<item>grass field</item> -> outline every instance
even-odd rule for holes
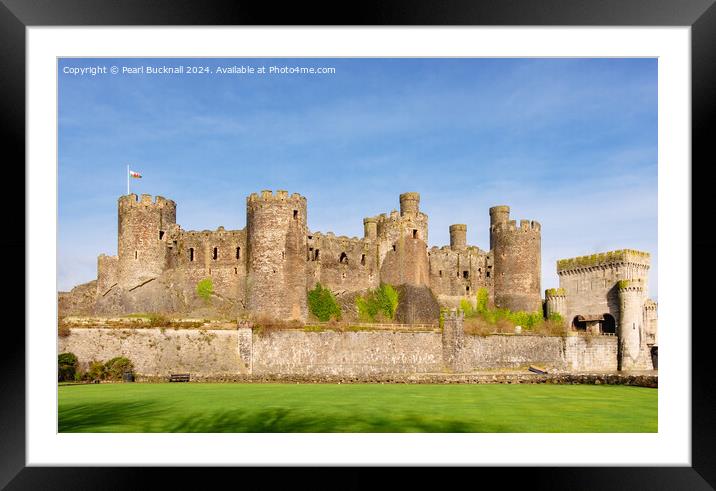
[[[639,387],[595,385],[480,385],[266,384],[134,384],[67,385],[59,387],[59,432],[573,432],[657,432],[657,390]]]

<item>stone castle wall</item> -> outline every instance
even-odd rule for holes
[[[225,230],[221,226],[216,231],[182,231],[177,235],[173,261],[174,267],[183,270],[190,285],[194,285],[205,278],[211,278],[215,294],[234,299],[244,300],[247,271],[246,250],[246,230]]]
[[[441,248],[433,247],[428,251],[430,266],[430,286],[434,293],[440,298],[454,297],[458,299],[468,297],[474,298],[479,288],[487,288],[492,297],[493,284],[492,279],[492,259],[489,254],[473,246],[457,249],[445,246]]]
[[[217,376],[249,373],[251,367],[240,356],[238,348],[239,332],[234,330],[115,329],[71,329],[70,336],[58,338],[58,352],[71,352],[76,355],[81,365],[86,368],[89,362],[94,360],[103,362],[118,356],[128,357],[133,363],[137,374],[149,376],[166,376],[172,373],[189,373],[201,376]]]
[[[460,329],[450,331],[447,338],[439,332],[332,332],[276,331],[261,336],[246,328],[237,330],[87,329],[71,329],[71,335],[58,339],[59,352],[74,352],[85,367],[92,360],[105,361],[117,356],[126,356],[132,360],[139,375],[152,376],[165,376],[171,373],[188,373],[204,377],[215,377],[250,374],[278,377],[294,375],[331,376],[367,376],[421,373],[466,372],[497,369],[523,369],[534,363],[553,371],[611,371],[617,368],[617,338],[612,336],[547,337],[522,335],[496,335],[481,337],[462,334]]]
[[[377,287],[380,282],[380,274],[378,268],[378,251],[376,241],[369,239],[350,238],[343,236],[336,237],[333,233],[323,234],[318,232],[308,234],[308,241],[306,285],[308,289],[313,288],[317,282],[339,294],[364,290]]]
[[[284,375],[345,375],[349,376],[366,375],[410,373],[439,372],[442,368],[441,338],[439,334],[427,332],[404,333],[382,332],[319,332],[286,331],[273,333],[267,337],[253,336],[253,370],[255,374],[279,376]]]

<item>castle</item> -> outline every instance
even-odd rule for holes
[[[648,298],[649,253],[626,250],[560,260],[557,267],[561,288],[546,290],[544,304],[540,287],[541,265],[541,225],[534,220],[511,220],[509,206],[490,207],[490,251],[466,243],[466,224],[450,225],[450,246],[428,248],[428,216],[420,210],[420,195],[412,191],[399,195],[400,209],[363,219],[364,233],[362,238],[339,236],[307,229],[307,198],[295,193],[263,191],[246,197],[246,228],[239,230],[185,231],[176,222],[176,202],[165,198],[131,194],[118,198],[118,255],[97,257],[97,281],[86,285],[82,299],[65,294],[65,312],[83,304],[86,312],[97,314],[125,314],[133,312],[185,312],[199,304],[195,286],[206,277],[212,279],[214,299],[227,313],[269,316],[276,319],[308,320],[307,292],[319,282],[342,298],[377,287],[382,283],[407,287],[429,299],[427,311],[403,318],[404,322],[436,321],[439,306],[458,306],[461,299],[474,299],[479,288],[485,288],[494,307],[517,311],[559,313],[574,331],[618,335],[622,368],[651,368],[650,349],[656,345],[656,304]]]
[[[340,295],[378,287],[381,282],[429,289],[441,304],[457,304],[461,298],[473,297],[479,288],[486,288],[496,307],[525,311],[540,311],[542,307],[540,284],[540,224],[530,220],[510,221],[509,206],[497,206],[490,209],[490,252],[466,243],[466,224],[450,225],[450,246],[428,248],[428,217],[420,209],[420,195],[413,192],[400,194],[400,210],[363,219],[364,237],[352,238],[308,230],[306,198],[295,193],[264,191],[247,197],[247,226],[243,230],[185,231],[176,222],[176,202],[160,197],[125,195],[118,199],[118,256],[99,255],[95,312],[123,313],[145,309],[136,293],[167,274],[182,273],[175,283],[184,283],[190,296],[197,282],[211,277],[217,297],[234,302],[236,309],[277,318],[307,320],[306,292],[319,282]],[[105,300],[122,296],[121,303]]]

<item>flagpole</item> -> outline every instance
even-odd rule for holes
[[[130,193],[130,188],[129,171],[129,167],[127,164],[127,175],[126,173],[127,179],[127,195],[131,194]]]

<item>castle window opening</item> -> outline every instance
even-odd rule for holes
[[[138,259],[138,251],[135,251],[135,260]]]
[[[344,252],[342,252],[340,256],[339,261],[340,263],[347,264],[348,260],[347,254]]]
[[[361,265],[365,265],[365,254],[362,254],[361,259]]]
[[[463,271],[463,278],[468,279],[469,275],[469,271]]]
[[[319,249],[316,249],[315,251],[314,260],[317,261],[319,260],[319,251],[320,253]]]
[[[240,247],[237,247],[236,250],[236,259],[240,259]]]
[[[164,231],[159,231],[159,240],[162,240],[165,233]]]
[[[216,260],[218,256],[218,248],[216,247],[214,248],[213,249],[213,257],[212,255],[213,260]]]
[[[194,248],[190,248],[189,251],[189,258],[190,262],[193,262],[194,260]]]
[[[235,267],[234,270],[234,274],[238,274],[238,268]]]
[[[470,287],[468,285],[466,288],[466,293],[470,294],[469,293],[470,291]]]
[[[282,259],[285,259],[285,251],[282,251],[281,256],[282,254]]]
[[[439,270],[439,277],[441,277],[442,279],[443,274],[442,270]]]
[[[490,273],[488,270],[486,273],[486,277],[488,278],[490,277]]]
[[[417,239],[417,229],[413,229],[412,233],[413,235],[414,240],[416,237]]]
[[[293,210],[293,219],[296,220],[297,220],[298,216],[298,210]]]
[[[395,244],[392,246],[392,250],[395,251],[396,251],[396,245]]]

